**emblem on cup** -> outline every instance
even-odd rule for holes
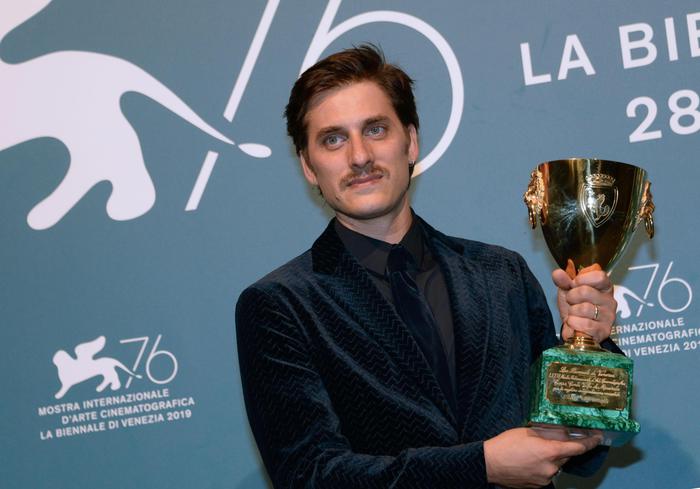
[[[614,186],[615,178],[605,174],[598,173],[586,176],[585,183],[581,185],[579,195],[579,202],[582,210],[585,216],[594,227],[599,227],[607,221],[612,215],[616,207],[618,198],[618,189]]]

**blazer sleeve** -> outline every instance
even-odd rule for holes
[[[517,255],[523,279],[523,286],[526,298],[531,350],[533,360],[538,358],[543,351],[559,344],[552,320],[552,315],[544,293],[542,287],[521,256]]]
[[[449,447],[420,447],[406,449],[397,454],[375,455],[354,452],[343,432],[342,420],[337,416],[323,382],[313,363],[302,320],[281,295],[254,285],[242,293],[236,308],[237,343],[243,391],[249,422],[267,471],[275,488],[447,488],[458,487],[463,489],[491,487],[487,483],[482,441]]]

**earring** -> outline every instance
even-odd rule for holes
[[[409,160],[408,165],[409,163],[409,167],[411,167],[415,166],[416,162],[415,160]]]

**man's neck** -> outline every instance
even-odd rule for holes
[[[413,216],[407,199],[404,204],[395,212],[373,219],[356,219],[336,212],[336,217],[342,225],[360,234],[392,244],[399,243],[408,231],[412,223]]]

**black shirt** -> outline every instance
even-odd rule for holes
[[[438,326],[438,331],[446,358],[452,385],[456,386],[454,337],[453,322],[447,288],[443,273],[426,244],[423,231],[418,219],[414,218],[411,226],[400,242],[410,253],[418,266],[418,271],[415,279],[420,291],[425,297]],[[389,253],[392,245],[383,241],[366,236],[344,227],[336,218],[334,228],[346,248],[369,273],[376,285],[387,300],[393,305],[393,299],[390,285],[385,273]]]

